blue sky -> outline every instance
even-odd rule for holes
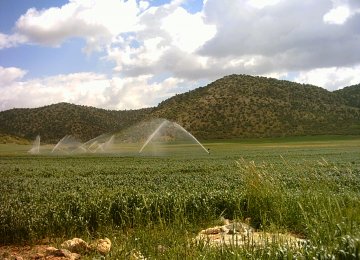
[[[62,0],[58,1],[40,0],[1,0],[0,5],[0,111],[16,107],[37,107],[59,102],[67,102],[111,109],[133,109],[157,105],[161,101],[177,93],[181,93],[206,84],[229,73],[259,75],[317,85],[331,91],[360,82],[360,0],[289,1],[283,0],[228,0],[224,1],[208,0]]]

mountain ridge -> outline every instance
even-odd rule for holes
[[[32,140],[38,133],[42,136],[42,140],[49,142],[55,142],[68,133],[84,141],[106,132],[122,130],[144,120],[149,120],[153,118],[165,118],[177,122],[194,135],[201,139],[215,139],[288,136],[299,135],[350,134],[360,134],[360,84],[351,86],[332,92],[316,86],[256,76],[240,75],[228,75],[207,85],[182,94],[175,95],[159,103],[157,107],[134,110],[109,110],[66,103],[60,103],[37,108],[12,109],[0,112],[0,133],[13,135]]]
[[[359,121],[359,112],[358,108],[348,106],[346,93],[342,96],[319,87],[276,79],[243,75],[229,75],[215,81],[206,86],[187,93],[170,98],[162,102],[155,110],[155,114],[159,117],[167,116],[171,119],[176,120],[187,128],[191,129],[195,135],[205,137],[205,139],[220,138],[222,133],[223,138],[250,137],[266,137],[290,135],[340,134],[358,133]],[[190,104],[196,100],[199,105],[191,111],[194,106],[184,106],[184,103]],[[214,129],[212,133],[205,129]],[[355,90],[360,91],[359,86]],[[213,115],[210,119],[208,115]],[[198,94],[199,98],[195,99]]]

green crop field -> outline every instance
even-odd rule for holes
[[[113,247],[107,259],[130,259],[132,252],[140,252],[149,259],[284,259],[360,259],[360,136],[328,136],[246,140],[219,140],[203,143],[210,155],[183,144],[177,144],[163,148],[161,156],[151,156],[137,153],[139,147],[129,147],[128,152],[108,154],[64,155],[46,153],[38,155],[26,154],[32,146],[0,144],[0,245],[13,244],[35,244],[45,238],[56,244],[73,237],[88,239],[107,236],[112,241]],[[200,230],[218,223],[221,217],[242,220],[250,217],[250,223],[255,229],[271,232],[289,232],[303,238],[308,242],[297,248],[291,248],[281,244],[273,244],[261,247],[250,245],[240,247],[230,246],[215,248],[196,243],[192,240]]]

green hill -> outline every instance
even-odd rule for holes
[[[206,86],[184,94],[173,97],[159,104],[153,113],[160,117],[165,117],[177,121],[194,134],[202,138],[270,137],[277,136],[334,134],[360,134],[360,110],[356,107],[351,107],[346,95],[339,95],[343,92],[331,92],[319,87],[268,78],[242,75],[231,75],[220,79]]]
[[[360,108],[360,84],[359,84],[351,86],[347,87],[346,87],[340,90],[335,91],[334,93],[341,97],[345,100],[345,104],[346,104],[349,106]]]
[[[29,140],[21,138],[21,137],[9,135],[7,134],[1,134],[0,132],[0,144],[6,144],[10,143],[15,144],[26,144],[26,145],[30,144]]]
[[[113,111],[63,103],[32,109],[13,109],[0,112],[0,133],[14,135],[33,140],[38,133],[42,136],[42,141],[55,142],[65,135],[69,133],[84,141],[103,133],[121,130],[141,121],[151,118],[166,118],[177,122],[197,137],[203,139],[290,136],[299,135],[346,134],[360,134],[360,85],[351,86],[337,91],[331,92],[319,87],[262,77],[256,77],[244,75],[231,75],[222,78],[208,85],[168,99],[160,103],[157,107],[137,110],[123,111]]]
[[[100,109],[92,107],[75,105],[66,103],[59,103],[57,104],[31,109],[13,109],[0,112],[0,133],[10,134],[29,139],[34,139],[37,135],[41,136],[42,141],[47,142],[56,142],[67,134],[70,134],[83,141],[93,138],[101,134],[114,131],[128,127],[144,119],[152,109],[146,109],[123,111],[119,111]]]

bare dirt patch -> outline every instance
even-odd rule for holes
[[[31,246],[27,245],[22,246],[18,245],[1,246],[0,249],[0,259],[3,260],[20,260],[37,259],[42,260],[40,259],[55,260],[63,260],[66,258],[60,257],[50,256],[46,256],[46,249],[50,246],[46,244],[47,245],[35,245]]]
[[[52,246],[48,243],[40,245],[22,245],[14,245],[0,246],[0,260],[34,260],[38,259],[40,260],[44,259],[49,260],[73,260],[80,259],[82,255],[86,255],[92,253],[103,255],[103,256],[108,254],[111,248],[111,242],[108,238],[102,239],[98,239],[93,241],[89,244],[83,240],[79,238],[73,238],[72,240],[68,240],[61,244],[59,249]]]

